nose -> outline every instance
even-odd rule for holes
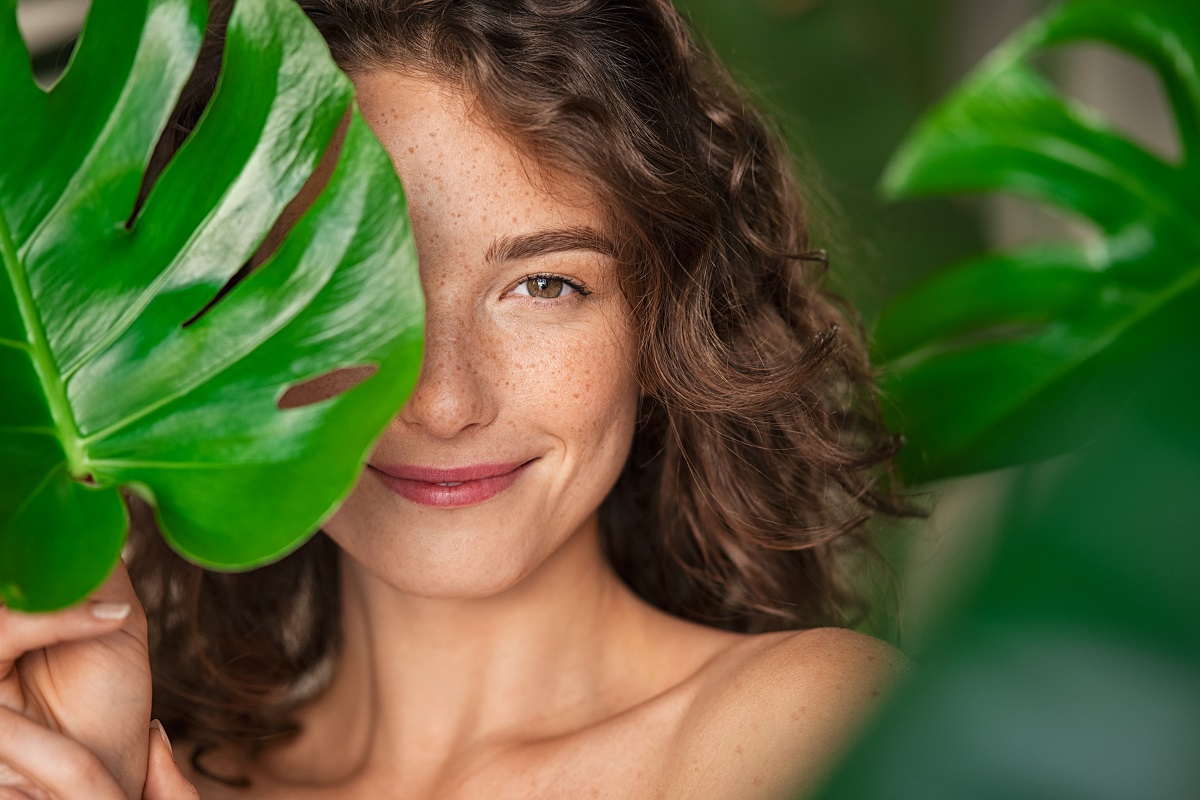
[[[399,414],[399,421],[439,439],[450,439],[471,428],[484,426],[495,418],[497,405],[485,379],[487,356],[470,320],[458,315],[439,313],[427,305],[424,357],[418,381],[410,398]]]

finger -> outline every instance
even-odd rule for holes
[[[53,732],[18,713],[0,705],[0,761],[59,800],[127,800],[117,783],[97,757],[83,746],[67,737]]]
[[[145,624],[144,615],[123,561],[119,560],[107,579],[85,602],[66,610],[48,613],[25,613],[12,610],[0,604],[0,678],[4,677],[12,667],[12,663],[24,653],[66,642],[105,635],[128,626],[137,634],[144,634]]]
[[[150,726],[148,769],[142,800],[199,800],[199,794],[195,787],[185,778],[174,760],[169,740],[160,723],[156,719]]]
[[[122,627],[131,614],[132,605],[126,602],[88,601],[67,610],[49,613],[24,613],[0,607],[0,677],[4,676],[19,657],[25,653],[64,642],[90,638],[110,633]]]
[[[91,599],[95,601],[126,603],[137,606],[138,600],[123,559],[118,561],[110,574],[103,584],[91,595]]]
[[[0,763],[0,800],[54,800],[45,790],[35,785],[24,777],[6,765]]]

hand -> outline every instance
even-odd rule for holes
[[[46,614],[25,614],[0,607],[0,763],[8,766],[0,772],[0,785],[18,786],[33,798],[41,795],[67,800],[78,798],[141,798],[156,745],[148,745],[151,686],[145,618],[122,564],[109,579],[86,603],[64,611]]]

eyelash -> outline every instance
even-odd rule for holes
[[[510,291],[516,292],[514,290],[530,281],[541,278],[543,279],[560,281],[578,294],[580,298],[585,298],[590,295],[592,291],[577,281],[566,276],[554,273],[534,273],[521,278]],[[553,298],[535,298],[530,296],[530,299],[552,302],[566,299],[565,297]]]

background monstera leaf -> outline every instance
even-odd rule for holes
[[[1094,224],[1101,234],[1098,242],[1046,244],[1020,252],[985,256],[937,275],[898,298],[881,316],[875,335],[883,366],[891,423],[909,437],[901,464],[910,479],[925,480],[1008,466],[1066,450],[1089,436],[1082,428],[1052,424],[1066,408],[1083,417],[1107,409],[1106,395],[1128,389],[1123,368],[1165,341],[1195,334],[1194,321],[1200,306],[1200,5],[1192,0],[1076,0],[1043,17],[997,51],[922,125],[898,153],[884,179],[885,191],[896,197],[1000,190],[1049,204]],[[1042,49],[1082,40],[1098,40],[1146,61],[1161,77],[1178,123],[1183,153],[1180,163],[1169,163],[1122,137],[1086,108],[1063,97],[1029,65],[1029,58]]]
[[[352,107],[352,86],[333,64],[319,35],[291,0],[240,0],[230,21],[219,87],[199,124],[133,215],[147,163],[198,53],[208,8],[205,0],[96,0],[66,74],[48,93],[36,87],[15,19],[16,0],[0,0],[0,253],[4,266],[0,307],[0,600],[18,609],[50,609],[78,600],[103,580],[117,559],[128,528],[121,486],[148,498],[171,545],[195,562],[218,568],[244,568],[270,561],[298,545],[347,494],[372,442],[411,390],[419,366],[423,306],[403,194],[389,158]],[[348,129],[329,184],[264,264],[212,302],[255,252],[278,216],[308,178],[348,114]],[[305,407],[281,409],[276,404],[289,387],[345,366],[372,366],[374,377],[342,394]]]
[[[1200,508],[1195,495],[1200,476],[1200,314],[1196,171],[1200,5],[1193,0],[1080,0],[1058,8],[1002,48],[916,135],[892,170],[891,186],[906,191],[1005,188],[1058,203],[1095,221],[1106,237],[1098,247],[1049,246],[1025,253],[984,258],[935,278],[894,305],[879,330],[894,354],[892,392],[920,454],[908,463],[910,475],[934,477],[1033,458],[1054,447],[1083,442],[1066,456],[1013,470],[1015,485],[976,580],[968,580],[903,682],[820,792],[818,800],[927,800],[932,797],[995,800],[1189,800],[1200,796]],[[1095,37],[1147,59],[1164,77],[1185,142],[1183,162],[1170,166],[1121,139],[1080,109],[1069,107],[1022,63],[1034,48]]]

